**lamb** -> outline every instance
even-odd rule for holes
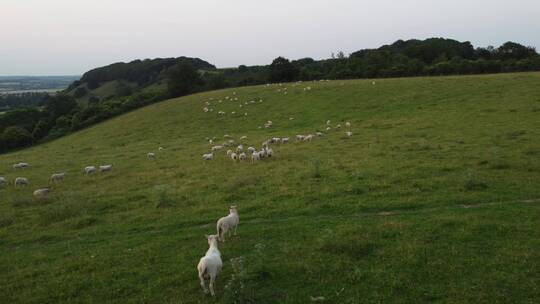
[[[27,178],[21,177],[17,177],[14,182],[14,185],[15,187],[20,186],[28,186],[30,184]]]
[[[7,184],[7,180],[3,177],[0,177],[0,186],[3,186]]]
[[[46,198],[49,194],[51,190],[50,188],[43,188],[41,189],[35,190],[33,193],[34,197],[39,198]]]
[[[316,132],[316,135],[319,137],[323,136],[323,133],[321,132]]]
[[[85,175],[86,173],[87,175],[96,173],[96,171],[97,171],[95,166],[88,166],[84,168]]]
[[[306,136],[305,136],[303,140],[306,141],[312,142],[311,141],[313,137],[313,136],[314,135],[310,134]]]
[[[206,161],[211,160],[213,159],[213,153],[208,153],[210,154],[203,154],[202,158],[204,159],[202,160],[208,160]]]
[[[253,151],[251,155],[252,155],[252,163],[253,163],[260,160],[260,157],[259,152],[255,151]]]
[[[209,287],[211,295],[215,297],[214,287],[215,281],[221,270],[222,266],[222,262],[220,252],[218,248],[218,243],[219,235],[205,235],[208,241],[209,247],[204,257],[201,258],[197,266],[200,284],[204,292],[208,293],[205,283],[205,278],[210,278]]]
[[[299,141],[303,141],[305,137],[304,135],[296,135],[296,140]]]
[[[112,171],[112,165],[101,165],[103,166],[99,166],[100,173],[101,172],[107,172]]]
[[[251,146],[247,148],[247,151],[250,153],[252,153],[256,151],[257,150],[253,147]]]
[[[243,152],[239,154],[239,159],[240,161],[244,161],[247,160],[247,156],[246,153]]]
[[[210,149],[213,151],[217,151],[222,149],[225,147],[222,145],[218,145],[214,146]]]
[[[349,137],[350,137],[354,134],[350,131],[348,131],[344,133]]]
[[[273,153],[273,149],[271,148],[266,148],[265,152],[267,156],[268,157],[272,157]]]
[[[238,160],[238,155],[236,153],[232,152],[230,155],[231,160],[235,161]]]
[[[52,174],[49,180],[51,182],[58,182],[63,181],[66,175],[66,173],[64,172],[62,173],[60,173]]]
[[[236,235],[236,230],[238,226],[239,222],[239,218],[236,206],[231,206],[229,209],[229,213],[230,214],[225,217],[220,218],[217,223],[217,230],[218,240],[224,242],[225,242],[225,233],[229,232],[229,236],[230,236],[230,232],[233,228],[234,230],[234,235]]]
[[[147,154],[147,158],[150,160],[155,160],[156,158],[156,157],[155,153],[150,153],[152,152],[148,153]]]
[[[345,124],[347,128],[350,128],[351,127],[351,123],[350,122],[346,122],[346,124]]]
[[[282,138],[281,140],[282,144],[284,144],[289,143],[289,139],[290,140],[287,136],[286,138]]]

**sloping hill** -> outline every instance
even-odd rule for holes
[[[198,94],[154,104],[52,142],[15,153],[0,156],[0,175],[11,181],[18,176],[28,177],[32,187],[16,189],[11,185],[0,190],[0,298],[10,303],[78,302],[221,303],[308,303],[311,297],[324,297],[328,303],[388,302],[532,302],[539,297],[538,282],[540,259],[539,222],[540,174],[540,73],[526,73],[483,76],[313,82],[240,88]],[[195,266],[208,247],[204,235],[214,233],[216,220],[234,203],[240,211],[239,235],[220,245],[224,266],[218,281],[216,301],[201,293]],[[256,163],[235,163],[219,152],[213,161],[203,162],[200,156],[210,150],[206,137],[216,137],[219,144],[227,133],[237,141],[247,135],[246,145],[258,146],[269,137],[313,133],[319,130],[326,134],[311,141],[274,145],[275,157]],[[68,171],[66,182],[53,186],[51,198],[45,201],[32,199],[32,190],[48,185],[50,173]],[[87,165],[114,164],[114,171],[85,177],[81,170]],[[10,165],[22,161],[31,163],[31,168],[15,172]],[[345,121],[351,122],[352,137],[345,136]],[[157,153],[157,161],[146,160],[147,152]],[[258,128],[270,119],[274,123],[271,129]],[[326,120],[331,120],[331,130],[327,131]],[[205,114],[204,106],[214,110]]]

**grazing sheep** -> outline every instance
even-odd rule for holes
[[[266,157],[266,151],[264,147],[263,150],[262,150],[258,152],[260,160],[261,159],[262,159]]]
[[[103,166],[99,166],[100,173],[101,172],[107,172],[112,171],[112,165],[101,165]]]
[[[281,138],[275,137],[273,137],[270,141],[270,143],[281,143]]]
[[[230,135],[226,134],[222,137],[227,138],[232,138]]]
[[[299,141],[303,141],[305,137],[304,135],[296,135],[296,140]]]
[[[3,177],[0,177],[0,186],[3,186],[7,184],[7,180]]]
[[[251,159],[253,164],[255,161],[259,161],[260,160],[260,156],[258,152],[257,151],[253,151],[255,152],[252,152],[251,156],[253,157]]]
[[[306,141],[311,142],[311,141],[313,137],[313,136],[314,135],[310,134],[304,137],[304,141]]]
[[[23,169],[29,167],[29,164],[28,163],[20,162],[21,163],[14,164],[13,167],[15,169]]]
[[[294,117],[290,117],[289,120],[292,120],[290,121],[294,120]]]
[[[86,173],[87,175],[96,173],[96,171],[97,171],[95,166],[88,166],[84,168],[85,175]]]
[[[148,153],[147,154],[147,158],[150,160],[155,160],[156,158],[156,157],[155,153],[150,153],[152,152]]]
[[[27,178],[21,177],[17,177],[14,182],[14,185],[15,187],[20,186],[28,186],[30,184]]]
[[[43,188],[41,189],[35,190],[33,193],[34,197],[41,199],[48,197],[49,194],[51,190],[50,188]]]
[[[233,151],[229,149],[229,151],[228,149],[226,153],[227,155],[228,156],[230,157],[230,156],[233,152]]]
[[[268,147],[269,143],[269,141],[264,141],[261,145],[263,148]]]
[[[213,151],[217,151],[222,149],[225,147],[222,145],[218,145],[214,146],[210,149]]]
[[[331,121],[329,120],[327,120],[326,125],[330,125],[331,123]]]
[[[287,136],[286,138],[282,138],[281,140],[282,144],[284,144],[289,143],[289,139],[290,140]]]
[[[251,146],[247,148],[247,151],[250,153],[252,153],[256,151],[257,150],[253,147]]]
[[[203,160],[212,160],[213,158],[213,153],[208,153],[210,154],[203,154],[202,156]]]
[[[162,147],[159,147],[158,150],[161,151],[166,150]]]
[[[268,157],[272,157],[273,153],[273,149],[271,148],[266,148],[265,152],[267,156]]]
[[[348,131],[344,133],[349,137],[350,137],[354,134],[350,131]]]
[[[233,153],[230,154],[230,156],[231,160],[235,161],[238,160],[238,156],[237,154],[233,152]]]
[[[214,142],[213,139],[209,139],[208,141],[211,146]]]
[[[346,124],[345,124],[347,128],[350,128],[351,127],[351,123],[350,122],[346,122]]]
[[[331,129],[331,127],[327,127],[326,130],[326,131],[330,131]]]
[[[316,135],[319,137],[323,136],[323,133],[321,132],[316,132]]]
[[[217,230],[218,240],[225,242],[225,233],[229,232],[229,236],[232,229],[234,229],[234,235],[236,235],[236,230],[238,226],[239,222],[239,218],[236,206],[231,206],[229,209],[229,213],[230,214],[225,217],[220,218],[217,223]]]
[[[243,152],[239,154],[239,159],[240,161],[244,161],[247,160],[247,156],[246,153]]]
[[[240,140],[245,140],[249,137],[246,136],[242,136],[241,138],[240,136]]]
[[[335,127],[338,129],[342,128],[341,127],[341,124],[339,124]]]
[[[239,145],[236,150],[238,151],[236,152],[242,152],[244,149],[243,145]]]
[[[49,180],[51,182],[57,182],[64,181],[66,174],[65,172],[61,173],[52,174]]]
[[[208,241],[209,247],[204,257],[201,258],[197,266],[199,279],[200,279],[200,284],[204,292],[208,293],[205,283],[205,278],[210,278],[209,287],[211,295],[215,297],[214,287],[215,281],[221,270],[222,266],[222,262],[220,252],[218,248],[218,243],[219,235],[205,235]]]

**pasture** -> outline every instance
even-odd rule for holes
[[[6,303],[304,303],[323,298],[325,303],[393,302],[412,303],[450,303],[537,302],[540,296],[540,72],[476,76],[310,82],[238,88],[197,94],[148,106],[54,141],[29,149],[0,156],[0,175],[12,183],[0,189],[0,299]],[[204,234],[214,233],[217,219],[227,214],[229,205],[237,205],[240,218],[237,236],[219,244],[224,266],[217,280],[216,298],[204,294],[199,285],[196,266],[208,247]],[[291,143],[272,146],[275,156],[255,163],[231,161],[222,149],[211,161],[202,161],[202,154],[211,152],[207,137],[220,144],[229,133],[238,144],[240,136],[248,136],[244,146],[257,146],[271,137],[291,137]],[[114,170],[88,176],[82,173],[85,166],[112,164]],[[49,199],[34,199],[33,190],[53,185]],[[295,134],[325,133],[311,142],[295,142]],[[48,180],[52,173],[68,172],[64,182],[50,184]],[[31,186],[14,189],[13,180],[19,176],[28,178]],[[32,167],[15,171],[12,164],[26,161]],[[351,123],[352,137],[345,135],[347,121]],[[156,153],[156,160],[146,159],[149,152]],[[269,120],[273,122],[271,129],[262,127]],[[332,128],[326,132],[328,119]]]

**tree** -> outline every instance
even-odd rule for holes
[[[169,70],[168,77],[167,85],[168,91],[170,97],[174,97],[186,95],[191,93],[195,91],[197,86],[201,85],[203,83],[201,78],[198,72],[192,64],[188,62],[181,62]]]
[[[19,127],[15,126],[11,126],[6,128],[2,134],[2,141],[4,145],[7,149],[11,149],[18,148],[26,146],[31,145],[33,141],[32,135],[26,129]]]
[[[75,90],[74,95],[75,96],[73,97],[78,98],[85,96],[87,94],[87,90],[83,87],[79,87]]]
[[[47,98],[44,102],[46,112],[48,113],[50,117],[55,118],[63,115],[68,114],[77,107],[77,103],[73,97],[63,94],[59,94],[54,96]]]
[[[269,68],[270,68],[270,73],[269,80],[272,82],[290,82],[295,80],[299,73],[299,70],[287,59],[283,57],[279,57],[274,59],[272,63]]]

